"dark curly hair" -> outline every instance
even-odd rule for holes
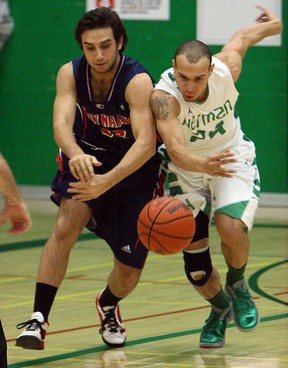
[[[80,19],[76,27],[75,32],[75,38],[79,45],[82,50],[82,43],[81,36],[84,31],[89,30],[109,27],[113,30],[113,34],[115,39],[118,44],[122,36],[123,42],[120,52],[123,52],[125,49],[128,41],[128,37],[124,26],[118,14],[110,8],[106,7],[102,7],[86,12]]]

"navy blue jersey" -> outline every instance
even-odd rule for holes
[[[84,141],[88,144],[107,151],[118,156],[123,157],[135,141],[133,135],[131,127],[129,105],[125,98],[125,91],[127,86],[130,81],[136,74],[143,73],[149,74],[143,66],[136,61],[126,56],[122,55],[119,65],[109,92],[104,101],[97,101],[93,100],[90,73],[90,67],[84,56],[83,57],[72,60],[77,92],[78,92],[77,101],[81,110],[83,122],[79,120],[75,122],[74,129],[76,139],[79,144],[83,146],[82,142]]]
[[[77,109],[75,121],[73,129],[77,143],[82,148],[85,153],[95,156],[102,164],[101,168],[95,168],[96,173],[103,173],[108,171],[118,164],[135,141],[131,126],[129,105],[125,98],[125,91],[128,84],[135,75],[141,73],[147,73],[151,78],[152,83],[154,83],[153,79],[144,67],[134,59],[121,55],[121,59],[119,65],[109,92],[104,101],[94,101],[92,93],[90,67],[86,60],[85,56],[72,60],[73,65],[73,69],[77,92]],[[137,171],[137,175],[143,175],[144,171],[148,176],[151,170],[156,172],[159,161],[157,154],[152,158]],[[142,124],[146,124],[145,119]]]

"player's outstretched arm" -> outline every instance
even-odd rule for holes
[[[283,26],[282,21],[275,15],[268,10],[257,4],[257,8],[261,10],[261,13],[257,19],[255,24],[245,27],[236,32],[228,42],[222,49],[220,53],[213,55],[225,63],[229,68],[235,83],[240,75],[242,66],[242,61],[246,53],[251,46],[255,45],[265,38],[274,35],[276,35],[282,32]]]

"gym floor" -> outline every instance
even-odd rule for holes
[[[27,350],[15,347],[15,338],[21,332],[15,328],[17,324],[30,318],[33,306],[35,280],[41,250],[52,228],[57,210],[49,200],[28,199],[27,204],[32,214],[34,226],[28,233],[17,237],[7,234],[8,225],[0,228],[1,276],[0,283],[1,292],[0,313],[8,344],[8,358],[9,368],[24,367],[67,367],[71,368],[126,367],[180,367],[281,368],[288,367],[288,341],[287,337],[288,325],[287,257],[288,249],[288,208],[259,207],[254,227],[250,234],[251,244],[250,258],[246,273],[250,289],[261,314],[261,322],[256,330],[248,333],[241,333],[231,322],[227,329],[225,347],[216,349],[200,349],[198,345],[200,331],[209,313],[209,306],[193,289],[186,279],[184,272],[181,254],[165,256],[150,253],[140,282],[134,292],[121,302],[121,312],[128,336],[125,348],[109,349],[104,345],[98,332],[99,323],[94,304],[96,294],[104,288],[113,264],[113,258],[110,249],[103,240],[95,238],[90,232],[84,231],[72,251],[66,276],[58,293],[50,315],[50,325],[45,342],[45,350],[39,351]],[[212,225],[211,230],[211,249],[213,261],[224,283],[226,270],[226,266],[221,253],[218,235]]]

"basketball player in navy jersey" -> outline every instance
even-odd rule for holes
[[[86,14],[80,19],[75,31],[75,37],[85,55],[61,66],[57,78],[57,92],[55,100],[53,121],[55,141],[60,148],[58,157],[59,169],[52,184],[52,189],[57,195],[52,198],[60,204],[58,217],[53,231],[44,248],[40,263],[36,287],[34,312],[25,329],[18,337],[16,344],[24,348],[37,349],[44,349],[43,341],[48,325],[48,316],[58,288],[65,274],[69,253],[78,236],[93,215],[95,222],[95,233],[107,241],[115,255],[115,266],[110,275],[106,289],[97,298],[97,306],[103,327],[101,331],[103,339],[110,346],[121,346],[125,343],[126,333],[121,321],[117,303],[134,289],[138,281],[147,253],[143,245],[137,243],[136,223],[138,214],[143,206],[152,198],[158,177],[159,160],[156,154],[156,134],[151,110],[149,106],[153,83],[147,71],[137,62],[123,55],[127,40],[126,31],[117,14],[108,8],[99,8]],[[93,186],[97,191],[97,199],[84,203],[73,200],[67,190],[70,182],[80,180],[88,183],[93,178]]]
[[[144,67],[134,60],[123,55],[127,41],[126,31],[116,12],[108,8],[98,8],[84,14],[79,21],[75,31],[75,37],[85,55],[61,66],[57,78],[57,91],[54,106],[54,114],[53,119],[55,140],[60,148],[58,157],[59,169],[52,183],[53,194],[52,199],[60,205],[56,223],[42,253],[37,280],[33,313],[31,319],[18,325],[18,328],[26,327],[17,338],[16,345],[28,349],[43,349],[45,336],[48,326],[48,316],[58,289],[65,274],[70,251],[82,229],[86,226],[109,244],[114,254],[114,267],[110,274],[106,288],[96,298],[96,306],[101,322],[100,332],[105,343],[111,347],[119,347],[125,345],[126,333],[120,315],[118,303],[136,287],[147,256],[147,249],[138,241],[137,228],[138,215],[145,204],[152,199],[158,182],[159,158],[156,152],[156,130],[150,103],[153,87],[152,79]],[[220,171],[224,176],[229,171],[220,168],[220,160],[231,157],[229,152],[219,153],[212,165],[208,159],[206,164],[212,174]]]

